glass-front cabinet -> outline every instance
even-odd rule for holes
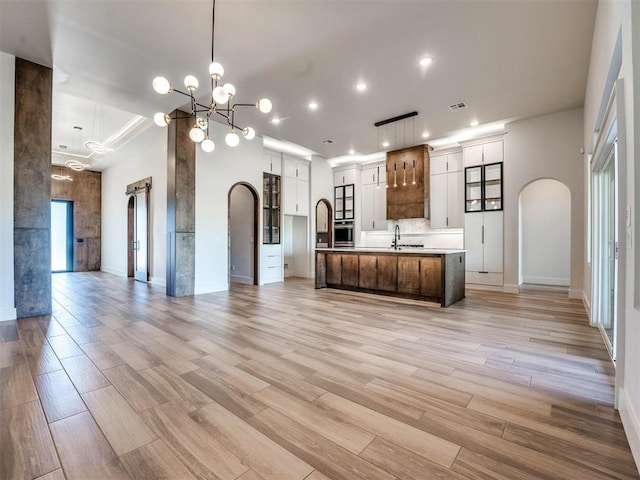
[[[473,212],[503,210],[503,185],[502,181],[503,175],[502,167],[503,163],[496,163],[469,167],[465,168],[465,213]]]
[[[335,212],[334,216],[335,220],[354,220],[354,184],[335,186]]]
[[[280,234],[281,182],[281,177],[277,175],[267,173],[263,173],[263,244],[280,244]]]

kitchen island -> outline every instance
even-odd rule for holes
[[[315,250],[316,274],[316,288],[337,288],[432,301],[438,303],[443,307],[449,306],[465,297],[465,250],[411,248],[390,249],[380,248],[319,248]]]

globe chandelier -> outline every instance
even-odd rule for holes
[[[189,97],[190,101],[191,114],[187,116],[171,116],[162,112],[154,114],[154,122],[161,127],[167,126],[171,121],[190,118],[195,122],[188,135],[192,141],[201,145],[202,150],[208,153],[214,151],[215,145],[209,134],[209,127],[213,114],[222,116],[230,127],[230,131],[225,135],[225,143],[231,147],[237,146],[240,141],[237,131],[241,132],[246,139],[250,140],[255,137],[255,130],[251,127],[240,127],[235,122],[235,107],[256,107],[261,113],[269,113],[273,106],[269,99],[263,98],[254,103],[231,103],[236,94],[236,87],[230,83],[219,84],[225,70],[222,65],[214,60],[215,18],[215,0],[212,1],[211,62],[209,66],[210,84],[211,88],[209,97],[212,102],[207,106],[198,102],[194,96],[199,86],[198,79],[192,75],[187,75],[184,79],[184,84],[187,92],[178,90],[164,77],[158,76],[153,79],[152,86],[157,93],[164,95],[174,92]]]

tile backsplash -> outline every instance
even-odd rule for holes
[[[463,229],[431,229],[430,222],[426,219],[399,219],[397,223],[400,227],[401,237],[400,244],[422,245],[426,248],[431,248],[448,249],[446,248],[459,249],[464,248],[464,242]],[[361,232],[359,240],[357,247],[389,247],[393,241],[394,234],[395,221],[387,221],[387,231]]]

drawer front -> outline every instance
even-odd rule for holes
[[[262,258],[262,267],[265,268],[272,267],[276,267],[280,268],[282,264],[281,259],[281,255],[278,255],[273,254],[269,255],[264,255]]]
[[[266,267],[262,269],[262,283],[267,283],[282,282],[282,269],[278,266],[272,266],[270,267]]]
[[[503,286],[503,273],[480,273],[476,271],[465,271],[465,279],[466,283],[471,284],[476,284],[496,286]]]

